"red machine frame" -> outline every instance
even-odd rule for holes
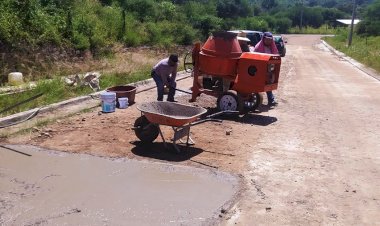
[[[228,110],[244,112],[255,110],[262,102],[262,97],[261,92],[271,91],[277,89],[281,63],[281,57],[277,55],[248,52],[242,52],[235,33],[223,32],[212,34],[201,48],[201,43],[196,43],[193,48],[192,53],[193,76],[192,97],[190,101],[196,101],[196,98],[202,94],[211,95],[218,98],[217,104],[219,109],[223,111]],[[217,90],[204,87],[203,80],[204,77],[208,77],[223,83],[223,91],[221,88]],[[185,66],[191,64],[186,62],[185,56]]]

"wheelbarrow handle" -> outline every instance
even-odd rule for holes
[[[196,121],[192,123],[190,123],[190,126],[192,126],[207,122],[211,121],[216,122],[222,122],[222,120],[218,119],[207,118],[205,119]]]
[[[226,115],[239,114],[239,111],[235,111],[225,110],[226,111],[221,111],[207,116],[207,118],[211,118],[216,117],[222,115]]]

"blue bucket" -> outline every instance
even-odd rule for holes
[[[102,101],[102,112],[106,113],[110,113],[115,111],[116,103],[116,93],[112,92],[104,92],[100,94],[100,97]]]

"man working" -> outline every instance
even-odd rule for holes
[[[258,52],[270,54],[279,54],[276,46],[274,42],[272,33],[268,32],[264,32],[263,36],[260,42],[258,43],[257,44],[254,49],[254,52]],[[272,92],[273,91],[268,91],[266,92],[268,101],[268,105],[272,106],[276,106],[278,104],[275,100],[275,98]]]
[[[175,79],[176,80],[177,71],[178,63],[178,56],[175,54],[171,54],[169,57],[162,60],[155,65],[152,70],[151,75],[155,82],[157,87],[157,100],[159,101],[163,101],[164,89],[165,84],[169,89],[168,98],[167,96],[167,101],[174,102],[174,98],[176,85]]]
[[[248,42],[250,42],[250,39],[247,38],[245,33],[244,32],[240,32],[237,37],[237,39],[241,48],[242,52],[250,52],[250,51],[249,47]]]

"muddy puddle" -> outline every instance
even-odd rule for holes
[[[238,189],[238,180],[233,176],[219,172],[161,163],[123,159],[110,159],[78,154],[69,154],[45,150],[32,146],[9,145],[8,147],[23,153],[19,153],[0,147],[0,225],[200,225],[209,224],[215,221],[223,208],[227,208]]]

